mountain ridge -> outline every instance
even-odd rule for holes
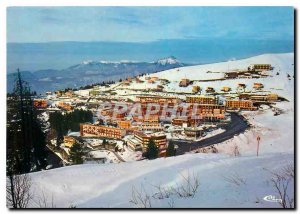
[[[186,66],[190,64],[181,63],[173,55],[168,57],[162,58],[152,62],[142,62],[123,60],[115,62],[109,61],[100,61],[86,60],[78,64],[73,65],[61,70],[51,69],[46,69],[34,71],[20,71],[25,81],[29,82],[33,90],[39,93],[67,88],[75,88],[91,84],[100,83],[104,81],[115,81],[126,78],[130,76],[134,76],[145,73],[153,73],[174,68]],[[13,90],[13,83],[15,78],[16,72],[7,74],[7,91],[10,92]]]

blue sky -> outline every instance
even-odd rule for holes
[[[242,39],[294,40],[294,11],[292,7],[9,7],[7,10],[7,42],[40,42],[63,41],[117,41],[138,42],[151,41],[163,39],[188,39],[192,38],[196,39],[215,38]]]

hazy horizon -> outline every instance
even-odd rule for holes
[[[285,53],[294,51],[294,42],[286,40],[244,40],[214,39],[192,39],[186,40],[162,40],[151,42],[105,42],[101,41],[93,42],[82,42],[78,41],[37,43],[7,43],[7,73],[13,72],[17,69],[33,71],[45,69],[63,69],[87,60],[98,61],[116,61],[127,60],[141,62],[151,62],[166,57],[173,56],[183,63],[196,64],[200,64],[217,62],[230,60],[231,58],[239,59],[267,53]]]
[[[7,73],[13,72],[17,69],[34,71],[42,69],[63,69],[86,60],[93,60],[116,61],[125,60],[147,62],[174,55],[180,62],[195,64],[209,63],[229,60],[233,58],[239,59],[267,53],[281,53],[294,51],[294,7],[289,7],[7,7]]]

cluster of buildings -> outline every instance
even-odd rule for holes
[[[99,89],[94,88],[90,90],[74,92],[70,90],[66,91],[55,91],[56,106],[59,110],[66,111],[71,111],[79,106],[79,104],[84,106],[95,114],[100,112],[102,123],[84,123],[80,124],[80,136],[82,139],[87,138],[92,138],[122,140],[130,148],[134,151],[141,151],[145,152],[150,141],[154,141],[159,149],[159,157],[165,157],[170,136],[166,125],[173,127],[189,139],[199,139],[204,133],[209,131],[202,125],[206,123],[215,124],[225,121],[228,118],[226,112],[244,110],[252,111],[257,110],[260,104],[271,104],[279,100],[278,94],[263,93],[264,84],[255,81],[251,87],[254,89],[251,93],[246,93],[246,84],[242,83],[237,83],[237,88],[236,92],[232,93],[232,88],[228,86],[223,86],[220,90],[225,93],[217,93],[213,87],[202,88],[197,85],[193,85],[193,81],[186,78],[181,79],[179,83],[179,87],[187,87],[192,84],[192,93],[188,93],[184,96],[163,94],[164,86],[170,82],[166,79],[161,79],[154,76],[146,76],[144,81],[137,77],[128,77],[126,80],[120,81],[120,85],[129,85],[134,82],[139,83],[146,82],[150,84],[156,83],[156,88],[147,91],[150,95],[143,93],[139,95],[134,94],[134,100],[121,102],[129,107],[127,111],[116,113],[114,107],[118,105],[119,100],[108,96],[104,92]],[[224,73],[226,79],[247,77],[252,78],[261,77],[268,75],[265,71],[273,70],[271,64],[254,64],[249,66],[247,70],[239,70]],[[36,99],[33,104],[38,108],[46,108],[50,105],[47,99]],[[78,140],[73,137],[65,136],[64,141],[65,148],[70,148]],[[140,104],[140,111],[138,115],[130,114],[131,108],[133,104]],[[156,104],[159,106],[157,110],[149,116],[149,104]],[[169,109],[175,108],[175,114],[171,112],[166,112],[167,119],[161,117],[166,107]],[[111,105],[108,107],[99,107],[100,103],[109,101]],[[195,95],[205,89],[206,95]]]
[[[271,64],[253,64],[247,67],[249,68],[246,70],[236,70],[228,72],[225,73],[224,78],[226,79],[245,78],[260,78],[269,76],[270,75],[266,72],[273,69]]]
[[[146,151],[148,143],[153,140],[159,149],[159,156],[165,156],[168,143],[167,131],[164,125],[166,121],[162,121],[160,117],[165,105],[169,108],[177,107],[175,116],[171,117],[169,123],[174,127],[179,127],[187,138],[191,138],[196,139],[202,136],[207,130],[201,124],[208,122],[213,122],[217,123],[226,119],[226,111],[239,110],[257,110],[257,104],[277,102],[279,98],[277,94],[238,93],[237,96],[231,97],[229,96],[224,99],[220,100],[219,96],[211,95],[201,95],[185,96],[185,100],[177,97],[169,96],[139,95],[135,97],[134,104],[140,104],[141,108],[141,115],[128,115],[130,108],[125,112],[114,114],[114,108],[117,103],[112,103],[111,107],[100,109],[101,113],[106,119],[105,125],[92,124],[86,123],[80,124],[80,138],[93,138],[123,140],[133,151]],[[157,104],[161,107],[157,112],[146,118],[148,104]],[[59,108],[63,110],[73,110],[72,104],[62,101],[56,103]],[[65,136],[65,147],[70,148],[75,142],[74,138]],[[35,100],[33,105],[46,107],[46,100]],[[264,84],[254,83],[257,88],[262,88]],[[223,86],[223,91],[231,91],[230,87]],[[184,107],[180,104],[185,104],[188,106],[184,115]],[[240,83],[237,87],[244,88],[245,84]],[[115,116],[112,121],[113,114]],[[127,104],[132,106],[132,103]],[[196,89],[201,90],[200,87]]]

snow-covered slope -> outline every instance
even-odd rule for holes
[[[274,116],[274,112],[269,108],[263,111],[247,112],[243,113],[244,117],[248,120],[253,127],[252,127],[244,133],[234,137],[234,138],[217,145],[216,147],[220,153],[232,154],[233,148],[238,145],[241,155],[256,155],[257,143],[257,137],[260,136],[260,153],[269,154],[274,153],[278,153],[279,157],[281,152],[288,152],[292,154],[294,153],[294,132],[295,134],[294,119],[295,116],[294,111],[294,102],[290,102],[286,102],[278,103],[277,107],[281,109],[283,113],[277,116]]]
[[[153,74],[150,76],[156,76],[160,78],[166,78],[172,81],[177,81],[182,78],[186,78],[196,80],[202,80],[224,78],[224,73],[236,69],[246,69],[251,64],[257,64],[261,63],[266,64],[271,63],[274,67],[279,69],[284,68],[290,70],[294,67],[290,64],[291,60],[293,63],[293,57],[294,57],[293,53],[285,53],[283,54],[266,54],[253,57],[241,60],[239,60],[224,62],[209,64],[202,65],[190,66],[179,68],[172,69]],[[208,72],[206,71],[211,71],[212,73]]]
[[[140,205],[131,204],[132,193],[137,191],[150,197],[152,207],[269,207],[279,207],[279,203],[264,201],[264,197],[270,195],[279,197],[270,181],[272,177],[272,172],[282,172],[283,167],[294,163],[294,76],[293,54],[267,54],[243,60],[206,65],[187,67],[160,72],[152,75],[172,80],[167,89],[171,90],[172,85],[177,88],[179,78],[199,79],[204,78],[216,78],[219,73],[206,73],[207,69],[216,72],[226,71],[229,63],[231,69],[243,69],[253,63],[269,63],[274,66],[273,77],[255,80],[245,79],[204,82],[198,82],[201,87],[206,84],[218,89],[224,85],[233,86],[240,82],[244,82],[252,87],[253,81],[265,84],[265,89],[278,94],[287,98],[290,102],[280,102],[275,105],[284,112],[276,117],[270,108],[262,111],[248,112],[242,113],[253,126],[244,133],[216,146],[220,153],[214,154],[190,154],[169,158],[162,158],[151,161],[141,161],[116,164],[96,165],[87,165],[73,166],[30,174],[32,181],[36,200],[42,197],[43,192],[50,204],[53,197],[53,204],[57,207],[68,207],[72,205],[79,207],[136,207]],[[187,177],[188,174],[197,176],[200,182],[200,186],[194,197],[183,198],[171,193],[168,198],[160,199],[153,197],[158,191],[155,185],[167,188],[175,188],[185,184],[183,176]],[[256,156],[257,136],[261,137],[259,157]],[[235,157],[231,154],[235,146],[239,148],[240,156]],[[289,184],[288,195],[293,196],[293,184]],[[192,90],[188,86],[179,90]],[[129,87],[136,87],[140,84],[134,83]],[[238,184],[234,184],[233,179],[239,180]],[[39,205],[32,202],[31,206],[35,207]],[[150,86],[143,82],[144,88]],[[291,76],[291,80],[287,79],[287,74]],[[280,75],[275,75],[277,71]]]
[[[203,89],[201,94],[205,94],[206,87],[213,87],[217,92],[221,92],[221,87],[226,86],[231,87],[233,92],[236,90],[238,82],[246,84],[246,90],[252,90],[253,85],[256,81],[264,84],[264,90],[281,95],[290,100],[294,100],[294,53],[285,53],[283,54],[268,54],[252,57],[247,59],[232,61],[210,64],[204,65],[190,66],[172,69],[151,74],[149,76],[170,80],[169,84],[164,86],[164,90],[167,92],[179,92],[192,93],[192,86],[198,85]],[[275,70],[267,72],[271,77],[256,79],[236,79],[216,80],[224,78],[224,72],[240,69],[245,70],[250,64],[254,64],[257,63],[262,63],[271,64]],[[143,83],[132,83],[128,86],[121,86],[122,88],[135,89],[156,88],[160,81],[150,84],[146,81]],[[179,81],[183,78],[187,78],[195,82],[187,87],[179,87]],[[287,77],[289,73],[291,80]],[[215,80],[213,81],[207,81],[209,80]]]
[[[45,194],[49,204],[53,203],[57,207],[68,207],[72,205],[79,207],[135,207],[137,206],[129,201],[132,199],[132,191],[135,189],[151,196],[159,191],[154,186],[159,186],[171,188],[186,184],[182,176],[198,176],[200,185],[195,197],[182,198],[172,194],[169,198],[161,199],[151,198],[152,207],[170,207],[171,201],[174,207],[278,207],[278,204],[264,201],[263,198],[268,195],[277,195],[270,182],[272,176],[271,172],[276,172],[281,170],[287,164],[293,161],[293,155],[283,153],[279,156],[273,154],[271,155],[235,157],[235,158],[222,155],[206,154],[194,154],[181,156],[170,158],[163,158],[152,161],[143,161],[118,164],[96,165],[85,165],[68,167],[35,173],[31,175],[35,189],[34,190],[37,199],[37,195]],[[231,177],[239,178],[245,183],[238,185],[229,181]]]

